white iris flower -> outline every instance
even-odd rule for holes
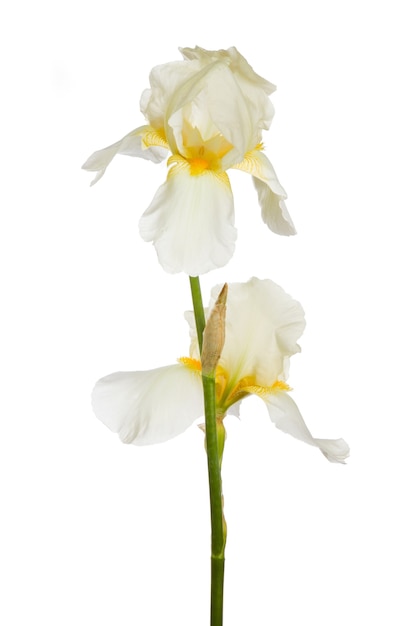
[[[272,281],[253,278],[246,283],[229,284],[226,318],[226,340],[216,371],[216,406],[218,419],[223,419],[227,413],[238,415],[240,402],[250,394],[256,395],[265,402],[270,418],[277,428],[308,444],[318,447],[331,462],[344,462],[349,454],[349,448],[343,439],[332,440],[314,438],[308,429],[295,403],[289,395],[290,387],[286,384],[289,368],[289,358],[300,350],[297,342],[305,327],[304,313],[301,306]],[[183,432],[204,414],[200,360],[193,313],[187,311],[186,318],[190,326],[191,341],[190,356],[180,358],[177,364],[149,371],[116,373],[99,380],[94,389],[92,399],[94,411],[99,419],[113,431],[118,433],[123,442],[143,445],[163,442]],[[209,310],[213,307],[221,287],[214,287]]]
[[[276,87],[258,75],[234,47],[227,50],[209,51],[198,47],[180,49],[185,60],[156,66],[150,73],[150,88],[144,91],[141,98],[141,110],[148,121],[147,125],[139,127],[114,144],[93,154],[82,167],[87,170],[98,172],[92,184],[100,180],[116,153],[140,157],[159,163],[170,153],[168,161],[169,169],[167,180],[157,191],[150,205],[140,220],[140,234],[145,241],[153,241],[161,264],[166,271],[171,273],[182,272],[196,276],[225,265],[233,255],[236,237],[233,198],[227,171],[230,167],[252,174],[262,212],[262,219],[274,233],[285,235],[295,234],[295,229],[284,202],[286,194],[279,182],[272,165],[263,152],[262,131],[270,126],[275,111],[269,97]]]

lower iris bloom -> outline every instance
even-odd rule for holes
[[[228,414],[238,415],[240,402],[250,395],[256,395],[265,402],[271,420],[278,429],[321,450],[330,461],[343,463],[349,454],[349,447],[343,439],[317,439],[311,435],[294,401],[289,394],[291,390],[287,383],[290,357],[301,350],[297,342],[305,327],[304,311],[301,306],[272,281],[253,278],[246,283],[229,284],[227,303],[225,344],[216,371],[216,402],[217,418],[222,419]],[[160,443],[176,436],[183,432],[204,414],[203,394],[200,357],[193,313],[188,311],[185,316],[190,326],[191,344],[189,356],[180,358],[176,364],[148,371],[114,373],[99,380],[93,390],[92,403],[97,417],[113,431],[118,433],[123,442],[141,445]],[[209,311],[214,304],[221,288],[213,288]]]

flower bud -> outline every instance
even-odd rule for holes
[[[203,341],[201,358],[202,370],[202,374],[206,376],[214,375],[216,367],[221,355],[225,341],[225,322],[226,314],[227,284],[225,284],[222,289],[208,318],[203,335]]]

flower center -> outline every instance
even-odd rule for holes
[[[216,132],[212,135],[207,137],[202,135],[199,129],[185,121],[182,132],[182,137],[183,147],[181,151],[181,155],[188,163],[190,167],[190,174],[194,176],[200,175],[207,170],[218,171],[222,169],[221,160],[233,147],[224,137],[221,133]]]
[[[221,366],[217,366],[215,379],[216,383],[216,403],[218,412],[224,415],[231,406],[242,399],[249,394],[265,395],[279,391],[288,391],[292,388],[283,381],[279,380],[275,381],[272,385],[266,386],[257,384],[255,376],[247,376],[240,379],[237,383],[233,385],[231,375]],[[201,374],[201,361],[187,357],[182,357],[177,360],[195,372]]]
[[[194,176],[197,175],[201,174],[204,170],[211,169],[210,167],[210,163],[208,160],[201,157],[193,157],[195,158],[188,159],[188,160],[190,167],[190,174]]]

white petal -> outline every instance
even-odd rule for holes
[[[349,447],[343,439],[331,440],[313,438],[302,417],[297,406],[290,396],[285,391],[280,391],[273,394],[265,395],[260,396],[266,403],[271,420],[277,428],[290,435],[308,444],[319,448],[329,461],[334,462],[344,463],[349,455]]]
[[[174,365],[143,372],[118,372],[105,377],[98,381],[93,389],[92,398],[93,409],[97,417],[114,432],[118,433],[123,442],[138,445],[161,443],[182,433],[198,418],[203,414],[203,393],[200,375],[181,364]]]
[[[236,236],[234,225],[233,197],[228,179],[226,174],[218,175],[214,172],[207,170],[199,175],[190,176],[188,164],[182,162],[171,170],[165,183],[158,190],[151,204],[142,217],[139,224],[140,234],[145,241],[153,241],[161,264],[166,271],[171,273],[184,272],[193,277],[225,265],[233,255]]]
[[[229,283],[226,317],[226,339],[219,364],[237,381],[243,377],[254,376],[258,385],[270,386],[278,379],[286,378],[289,357],[301,350],[297,342],[305,327],[304,311],[301,305],[271,280],[262,280],[253,278],[246,283]],[[192,315],[187,315],[192,339],[191,353],[194,358],[199,358],[196,353],[197,345],[195,338],[195,327]],[[211,292],[210,310],[213,305],[222,286],[218,285]]]
[[[316,444],[329,461],[334,462],[344,463],[350,454],[350,449],[347,443],[341,438],[336,440],[324,439],[315,439]]]
[[[258,194],[258,200],[262,210],[262,216],[263,220],[274,233],[287,236],[296,234],[296,230],[286,207],[284,200],[287,196],[285,191],[279,182],[275,172],[271,163],[264,153],[258,150],[254,150],[247,155],[243,162],[239,163],[235,168],[246,172],[252,175],[255,187]]]
[[[97,175],[91,183],[91,185],[95,184],[104,174],[109,164],[117,154],[122,154],[130,156],[140,157],[151,161],[157,163],[161,162],[167,155],[167,150],[159,146],[152,146],[148,148],[144,148],[142,144],[142,137],[145,132],[149,131],[149,126],[144,126],[136,129],[124,137],[119,141],[105,148],[95,152],[91,155],[83,165],[82,168],[89,171],[97,172]]]

